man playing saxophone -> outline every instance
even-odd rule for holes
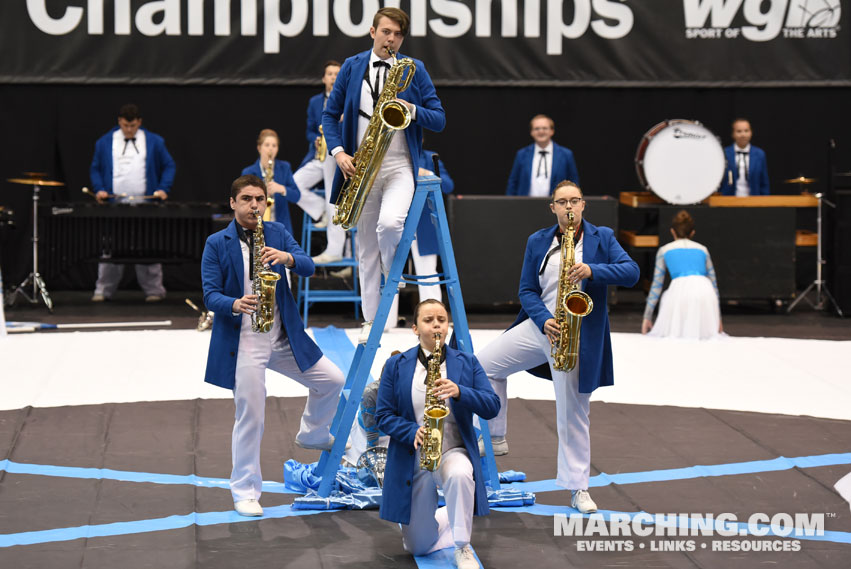
[[[574,182],[562,181],[554,189],[550,209],[557,219],[557,225],[539,230],[528,238],[520,280],[519,297],[522,307],[515,323],[502,335],[479,352],[477,356],[502,402],[498,417],[489,423],[495,455],[507,454],[507,376],[548,363],[555,391],[558,441],[558,463],[556,484],[572,491],[571,505],[584,513],[598,509],[588,493],[590,470],[590,395],[596,388],[613,384],[613,366],[607,306],[607,285],[633,286],[639,278],[639,267],[620,246],[610,228],[595,226],[583,219],[585,203],[581,189]],[[552,342],[565,340],[559,330],[568,323],[559,323],[554,316],[559,289],[578,285],[591,299],[594,309],[580,319],[579,357],[573,369],[561,371],[554,365]],[[572,267],[562,267],[562,235],[569,232],[571,212],[573,216],[574,242]]]
[[[413,331],[418,337],[418,345],[387,360],[381,376],[375,416],[379,429],[390,437],[384,476],[383,497],[380,513],[381,519],[402,524],[403,547],[415,556],[454,546],[456,566],[460,569],[476,569],[480,567],[470,547],[473,515],[488,514],[488,501],[473,426],[473,413],[488,420],[497,414],[499,402],[481,366],[473,355],[455,350],[446,344],[437,350],[436,335],[445,343],[449,326],[449,316],[444,304],[429,298],[415,307]],[[427,459],[424,469],[420,456],[429,440],[424,416],[430,404],[437,406],[445,405],[450,411],[443,421],[440,449],[431,448],[440,459]],[[437,487],[443,489],[446,507],[437,508]]]
[[[254,240],[260,238],[257,219],[262,216],[266,206],[266,188],[263,180],[253,175],[244,175],[232,183],[230,203],[235,217],[228,227],[207,238],[202,260],[202,280],[205,306],[215,314],[204,381],[232,390],[235,403],[235,420],[232,438],[233,467],[230,484],[236,511],[243,516],[261,516],[263,512],[259,502],[262,486],[260,463],[260,446],[263,433],[266,390],[265,381],[267,367],[293,379],[310,390],[295,442],[299,447],[313,449],[330,449],[333,443],[330,427],[344,382],[344,375],[322,352],[306,333],[290,288],[279,283],[275,288],[273,307],[264,307],[263,313],[272,315],[268,332],[253,332],[251,315],[258,311],[258,295],[253,292],[254,271],[267,270],[283,275],[283,266],[303,277],[313,275],[314,263],[280,222],[262,223],[264,247],[255,247]],[[253,257],[260,254],[259,264]]]
[[[395,98],[410,111],[411,125],[393,136],[364,206],[358,223],[357,254],[365,323],[359,337],[359,342],[366,342],[380,301],[380,284],[382,273],[388,273],[399,242],[415,188],[415,176],[418,171],[423,128],[438,132],[445,127],[445,114],[432,82],[422,62],[414,59],[415,70],[409,70],[406,75],[413,73],[410,85]],[[353,156],[364,136],[377,103],[386,88],[385,82],[388,72],[396,60],[391,53],[400,59],[406,57],[398,53],[409,27],[409,16],[399,8],[387,7],[376,12],[370,32],[373,42],[372,49],[346,59],[339,72],[323,113],[322,124],[328,147],[338,166],[333,185],[332,201],[336,201],[344,179],[357,173]]]

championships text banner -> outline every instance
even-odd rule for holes
[[[851,36],[848,0],[409,0],[18,0],[3,0],[0,7],[0,79],[4,83],[119,83],[316,85],[326,59],[341,59],[370,47],[369,30],[373,13],[383,6],[399,6],[411,15],[411,29],[401,52],[424,61],[437,85],[482,86],[851,86]]]

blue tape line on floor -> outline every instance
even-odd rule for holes
[[[824,530],[823,535],[806,535],[806,530],[795,529],[788,535],[782,535],[783,531],[777,532],[774,526],[766,524],[754,524],[759,528],[768,530],[766,536],[755,536],[749,529],[749,525],[745,522],[719,522],[714,526],[718,528],[725,527],[734,528],[739,535],[734,537],[762,537],[771,536],[813,541],[822,541],[851,544],[851,532],[831,531]],[[550,517],[556,514],[575,515],[579,512],[568,506],[558,506],[538,504],[529,506],[496,508],[492,510],[498,512],[521,513]],[[581,514],[586,518],[598,516],[607,521],[615,514],[628,516],[631,520],[638,516],[650,516],[650,519],[642,520],[642,525],[655,525],[653,515],[646,512],[627,512],[600,510],[594,514]],[[657,524],[666,527],[699,527],[688,518],[684,518],[674,522]]]
[[[610,474],[602,473],[590,478],[588,487],[600,487],[612,484],[624,485],[640,483],[669,481],[705,477],[724,476],[788,470],[796,467],[805,468],[851,464],[851,453],[836,453],[830,454],[788,458],[782,457],[767,460],[711,465],[699,465],[681,468],[628,473]],[[538,493],[565,490],[555,484],[554,479],[540,481],[511,483],[502,485],[507,488]]]
[[[229,480],[223,479],[201,477],[194,475],[177,475],[101,469],[21,463],[7,460],[0,461],[0,471],[4,470],[10,473],[84,479],[104,479],[129,482],[178,485],[182,484],[200,487],[229,489]],[[266,492],[284,494],[299,494],[286,488],[283,483],[264,481],[262,489]]]
[[[194,525],[205,526],[256,521],[264,519],[282,518],[318,514],[324,511],[312,510],[293,510],[289,504],[265,509],[263,517],[242,517],[234,511],[195,513],[143,520],[96,525],[92,525],[0,535],[0,547],[6,547],[72,540],[84,538],[104,537],[180,529]]]

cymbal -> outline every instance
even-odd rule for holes
[[[6,180],[12,183],[31,186],[34,185],[52,187],[66,185],[62,182],[30,178],[11,178]]]
[[[799,176],[801,177],[783,180],[783,183],[790,184],[811,184],[815,183],[818,179],[814,178],[807,178],[803,176]]]

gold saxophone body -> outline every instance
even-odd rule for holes
[[[265,181],[267,185],[267,206],[262,219],[267,222],[274,221],[274,208],[275,200],[269,192],[268,187],[269,182],[273,181],[274,173],[274,160],[270,158],[264,168]]]
[[[589,314],[593,308],[593,302],[588,294],[580,290],[578,283],[571,283],[568,279],[568,272],[575,263],[574,236],[574,212],[568,212],[569,220],[567,232],[563,235],[561,245],[561,259],[556,306],[554,318],[560,327],[558,339],[552,343],[551,350],[554,369],[561,371],[569,371],[575,368],[578,360],[580,340],[581,319]]]
[[[319,129],[320,137],[318,145],[315,154],[315,158],[321,162],[325,161],[327,156],[327,152],[328,152],[326,139],[325,139],[322,125],[319,125]]]
[[[258,304],[256,309],[251,315],[252,331],[260,333],[268,333],[273,326],[276,282],[281,278],[280,274],[273,271],[261,262],[262,251],[265,245],[263,222],[258,210],[254,210],[254,214],[257,218],[257,226],[254,231],[253,242],[252,291],[258,298]]]
[[[425,395],[424,422],[425,431],[422,448],[420,450],[420,466],[421,470],[435,471],[439,466],[442,459],[443,431],[444,420],[450,413],[449,407],[440,399],[434,395],[435,383],[441,376],[440,368],[443,348],[440,333],[434,333],[435,347],[428,365],[425,385],[426,389]]]
[[[332,220],[334,224],[340,225],[347,230],[356,226],[373,183],[396,131],[406,129],[411,121],[411,113],[406,105],[395,101],[398,93],[407,89],[416,71],[416,65],[411,58],[397,59],[389,71],[386,82],[378,99],[360,145],[354,156],[356,172],[344,182],[336,202],[337,210]],[[395,61],[395,52],[388,50]]]

